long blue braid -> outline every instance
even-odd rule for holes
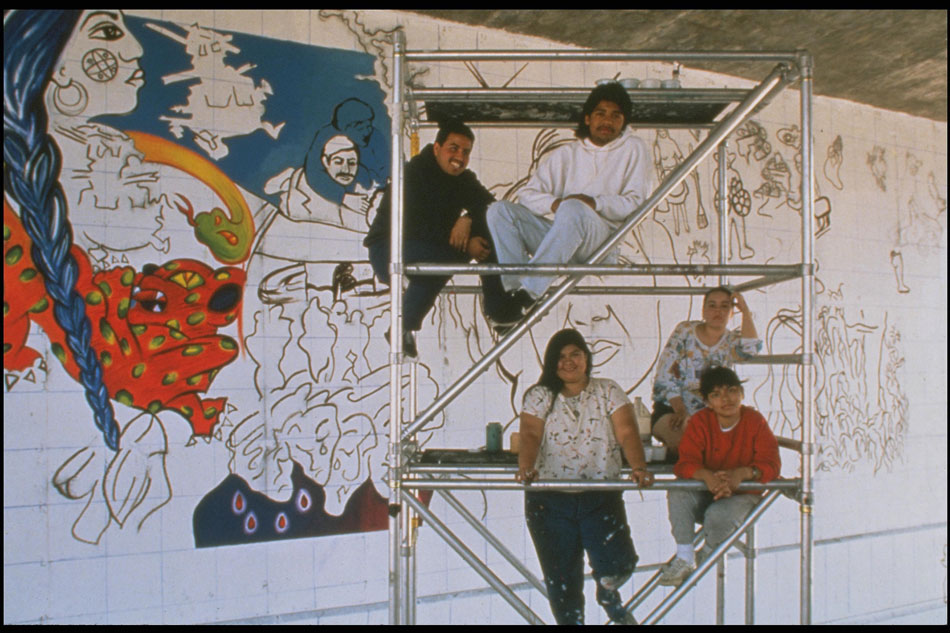
[[[33,243],[31,253],[34,262],[44,277],[46,290],[53,300],[54,316],[66,335],[67,344],[80,370],[80,379],[100,430],[108,447],[115,451],[119,445],[119,430],[109,396],[103,381],[101,366],[91,345],[91,322],[86,314],[84,299],[76,289],[78,266],[70,251],[73,241],[72,228],[67,215],[66,199],[59,181],[61,162],[59,149],[47,132],[48,119],[45,109],[44,94],[58,59],[79,19],[81,11],[16,10],[4,13],[4,192],[19,203],[21,221]]]

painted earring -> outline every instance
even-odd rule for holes
[[[54,82],[52,85],[52,103],[56,110],[63,115],[68,116],[78,116],[86,109],[89,100],[87,91],[82,84],[70,80],[69,84],[65,88]],[[76,99],[67,99],[73,96],[73,90],[76,95]],[[68,90],[70,93],[66,94]]]

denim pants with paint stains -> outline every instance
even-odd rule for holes
[[[605,589],[599,584],[602,577],[633,574],[638,559],[631,536],[621,491],[589,491],[580,493],[546,492],[525,493],[525,512],[527,523],[542,569],[552,611],[558,624],[584,624],[584,566],[583,555],[586,550],[597,588],[597,601],[612,619],[620,620],[623,610],[619,591]]]

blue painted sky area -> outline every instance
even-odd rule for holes
[[[172,111],[172,107],[187,104],[190,87],[199,83],[197,78],[165,85],[161,77],[191,70],[192,61],[183,44],[146,27],[146,23],[156,24],[184,37],[188,29],[169,22],[127,16],[126,24],[145,50],[140,62],[147,81],[138,94],[138,106],[133,112],[123,115],[105,115],[94,120],[122,130],[142,131],[169,139],[211,160],[235,182],[262,198],[276,202],[276,197],[263,194],[264,182],[288,167],[300,167],[317,131],[329,125],[336,105],[349,98],[358,98],[370,106],[375,114],[373,125],[384,140],[389,138],[390,122],[384,102],[385,95],[376,81],[356,78],[373,74],[374,57],[366,53],[306,45],[229,31],[219,31],[233,36],[230,43],[241,51],[226,55],[223,63],[236,69],[248,63],[256,66],[244,74],[257,84],[266,79],[274,92],[266,98],[263,120],[275,125],[285,123],[276,141],[262,129],[224,140],[230,153],[219,160],[212,159],[194,142],[192,131],[186,127],[182,138],[176,138],[161,116],[181,118],[182,114]]]

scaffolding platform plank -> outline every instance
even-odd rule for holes
[[[494,452],[478,449],[428,449],[417,453],[417,464],[428,465],[477,466],[518,465],[518,454],[505,450]],[[651,468],[658,467],[665,471],[672,472],[672,462],[647,460]],[[623,468],[630,468],[625,457],[621,455]]]
[[[508,92],[500,89],[423,89],[413,92],[411,98],[424,101],[426,120],[431,122],[453,117],[471,124],[564,125],[578,123],[583,104],[590,92],[589,88],[558,91],[522,89]],[[700,89],[645,89],[629,91],[632,103],[631,126],[706,126],[715,123],[730,105],[739,102],[749,94],[746,90]]]
[[[491,452],[483,450],[448,449],[431,449],[420,452],[418,462],[422,464],[465,465],[518,465],[518,455],[509,451],[504,451]]]

